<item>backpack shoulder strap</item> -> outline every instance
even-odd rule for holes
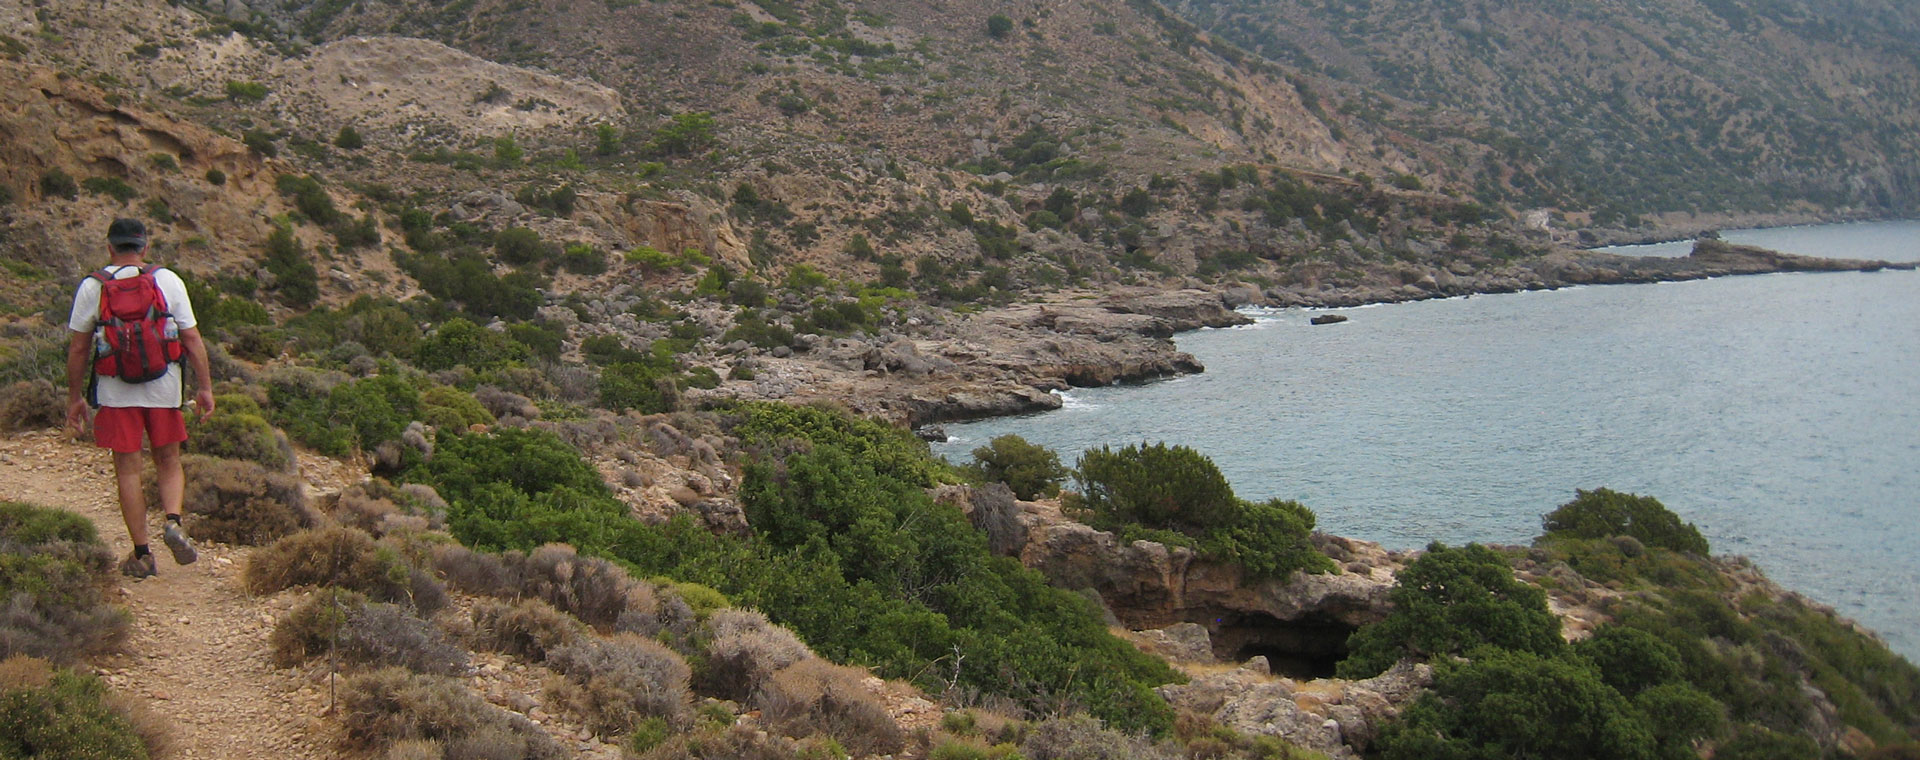
[[[158,281],[154,279],[152,288],[155,300],[156,314],[160,317],[171,317],[171,310],[164,290],[160,288]],[[156,272],[163,270],[165,265],[157,264],[146,264],[140,270],[142,275],[153,279]]]

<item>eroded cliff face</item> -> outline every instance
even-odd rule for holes
[[[240,142],[172,116],[119,104],[98,88],[47,68],[0,61],[0,182],[22,201],[6,212],[12,217],[8,243],[18,259],[70,280],[104,260],[104,229],[113,216],[141,216],[151,221],[155,239],[179,246],[175,256],[220,259],[247,256],[272,229],[268,218],[285,210],[274,191],[274,178],[281,169],[252,153]],[[60,188],[59,176],[66,176],[74,193],[69,198]],[[216,185],[207,176],[216,170],[225,178]]]

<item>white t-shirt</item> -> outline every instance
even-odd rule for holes
[[[162,377],[145,383],[131,384],[112,377],[102,376],[97,379],[96,399],[101,407],[181,408],[184,402],[182,364],[177,362],[170,365]],[[165,299],[175,325],[182,330],[195,327],[197,323],[184,283],[175,273],[161,267],[154,272],[155,281]],[[68,324],[70,331],[95,334],[100,310],[101,283],[89,276],[78,286]],[[106,267],[117,280],[139,275],[141,266]]]

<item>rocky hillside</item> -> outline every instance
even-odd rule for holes
[[[1920,83],[1920,12],[1910,3],[1881,0],[1661,0],[1657,2],[1503,3],[1474,0],[1369,0],[1357,3],[1284,0],[1182,0],[1171,4],[1198,26],[1270,59],[1416,104],[1410,111],[1387,100],[1357,98],[1344,104],[1369,118],[1430,134],[1448,132],[1435,115],[1460,114],[1488,125],[1474,140],[1496,148],[1490,155],[1451,158],[1455,171],[1474,175],[1482,199],[1595,211],[1601,225],[1636,215],[1666,212],[1826,207],[1910,214],[1920,196],[1920,164],[1915,163]]]

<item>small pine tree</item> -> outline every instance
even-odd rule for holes
[[[972,450],[975,463],[972,468],[985,480],[1006,483],[1018,498],[1028,500],[1041,496],[1056,496],[1067,473],[1055,452],[1027,441],[1018,435],[1009,434],[993,438],[989,445]]]

